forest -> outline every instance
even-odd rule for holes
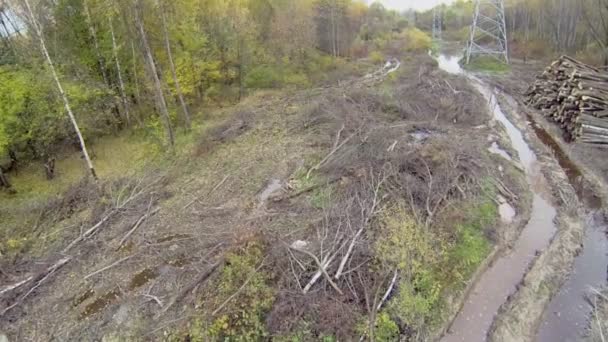
[[[589,235],[604,244],[608,174],[604,143],[608,141],[608,103],[608,0],[504,0],[504,11],[510,64],[482,55],[467,66],[461,58],[470,42],[477,0],[452,0],[427,10],[395,10],[375,1],[347,0],[0,0],[0,340],[209,341],[533,341],[551,342],[563,334],[584,332],[580,340],[602,342],[608,318],[605,255],[594,258],[601,280],[585,282],[584,295],[569,291],[584,310],[573,314],[552,307],[586,255]],[[438,12],[443,38],[431,38]],[[592,133],[578,142],[561,133],[561,124],[571,137]]]
[[[188,129],[202,114],[204,106],[236,102],[252,90],[283,87],[305,87],[324,78],[339,60],[368,57],[379,61],[392,32],[400,32],[412,27],[430,30],[432,12],[398,14],[376,3],[369,7],[360,2],[343,0],[312,1],[262,0],[238,1],[180,1],[171,3],[160,1],[38,1],[28,5],[24,2],[3,0],[1,8],[0,85],[1,89],[0,152],[4,174],[15,168],[17,162],[42,161],[48,165],[65,146],[81,146],[62,99],[64,93],[85,141],[121,130],[138,130],[168,146],[174,143],[174,135]],[[535,0],[506,2],[512,54],[524,58],[542,58],[565,52],[593,64],[608,64],[608,5],[600,1]],[[449,6],[443,5],[446,39],[466,41],[474,7],[472,1],[460,0]],[[48,63],[52,63],[63,91],[59,91]]]

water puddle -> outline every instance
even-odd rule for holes
[[[517,289],[537,251],[545,249],[556,231],[553,221],[556,215],[556,209],[545,199],[548,187],[537,163],[537,157],[525,140],[521,131],[509,121],[500,107],[493,91],[479,79],[471,75],[466,74],[472,84],[483,96],[486,100],[494,118],[503,124],[524,168],[529,183],[533,192],[533,197],[531,219],[524,228],[519,238],[510,252],[499,258],[478,280],[451,326],[448,334],[443,337],[442,341],[484,341],[495,317],[500,307]],[[439,56],[437,60],[441,69],[453,74],[463,74],[458,57]],[[512,214],[508,208],[503,206],[505,218]]]
[[[428,139],[432,134],[430,131],[426,130],[419,129],[409,134],[417,142],[422,142]]]
[[[588,186],[580,170],[572,160],[567,155],[553,137],[539,125],[534,120],[530,115],[527,115],[527,119],[536,135],[544,144],[550,148],[559,164],[566,174],[570,183],[576,191],[577,197],[591,209],[599,209],[602,205],[601,200]]]
[[[129,284],[128,288],[129,290],[133,290],[138,288],[146,284],[151,280],[156,278],[159,274],[158,273],[155,269],[149,268],[147,268],[143,270],[134,275]]]
[[[590,287],[601,288],[606,282],[606,265],[608,265],[608,241],[605,236],[606,228],[603,218],[592,215],[587,223],[587,229],[582,252],[575,260],[574,266],[570,277],[549,305],[544,314],[537,338],[538,341],[545,342],[561,341],[566,342],[582,341],[588,325],[588,320],[593,308],[585,301],[585,295],[589,293]]]
[[[455,56],[439,55],[436,59],[439,64],[439,67],[443,70],[449,73],[454,74],[462,74],[463,70],[460,65],[460,59],[462,59],[458,56]]]
[[[85,308],[79,316],[79,320],[87,318],[101,311],[111,304],[118,300],[121,294],[120,288],[116,288],[111,291],[107,293],[100,297],[90,304],[85,307]]]

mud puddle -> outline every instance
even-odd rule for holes
[[[499,105],[496,96],[490,88],[480,80],[471,75],[465,74],[470,79],[471,83],[483,96],[487,101],[490,110],[496,120],[503,124],[526,173],[528,182],[533,193],[531,219],[524,228],[519,238],[509,253],[497,259],[494,263],[479,279],[472,289],[463,306],[450,327],[448,333],[443,337],[442,341],[484,341],[498,310],[511,294],[515,293],[537,251],[545,249],[556,232],[556,227],[553,222],[556,215],[556,210],[547,199],[548,185],[540,170],[537,157],[525,140],[521,131],[509,121]],[[441,56],[437,58],[440,68],[452,74],[464,74],[458,63],[459,57]]]
[[[607,227],[603,218],[598,215],[592,215],[588,218],[586,235],[584,241],[584,247],[581,253],[575,260],[574,266],[570,277],[549,305],[544,313],[541,326],[536,340],[543,342],[551,342],[556,341],[573,342],[582,340],[588,326],[588,320],[593,309],[584,298],[589,292],[590,287],[601,288],[606,282],[606,265],[608,265],[608,241],[605,236]]]
[[[569,182],[574,188],[578,198],[590,209],[599,209],[602,205],[602,201],[589,187],[580,170],[576,165],[567,155],[553,137],[539,125],[535,121],[528,113],[527,118],[529,123],[536,135],[544,144],[550,148],[562,169],[564,170],[568,178]]]
[[[550,342],[557,341],[572,342],[582,340],[586,333],[593,307],[584,299],[591,288],[600,288],[606,285],[606,272],[608,264],[608,240],[605,235],[608,227],[604,218],[595,210],[601,208],[602,200],[589,188],[589,184],[584,178],[581,171],[562,149],[555,139],[539,125],[528,115],[527,120],[537,136],[543,143],[551,149],[559,164],[566,174],[570,183],[574,189],[578,198],[593,213],[589,214],[585,223],[585,236],[581,253],[576,257],[572,270],[567,281],[549,304],[543,315],[537,337],[539,342]]]

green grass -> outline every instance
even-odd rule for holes
[[[501,74],[508,73],[511,69],[509,65],[495,58],[491,57],[487,57],[477,57],[472,59],[469,64],[465,64],[464,68],[468,70],[485,72],[497,74]]]
[[[87,172],[86,166],[80,152],[73,151],[56,160],[55,169],[55,177],[52,181],[47,179],[44,170],[43,162],[32,162],[20,168],[18,172],[9,174],[10,180],[17,194],[8,194],[0,191],[0,206],[4,207],[36,198],[43,198],[61,193],[81,179]],[[98,175],[102,179],[116,179],[136,172],[148,162],[160,154],[160,150],[158,146],[140,137],[127,133],[116,136],[109,136],[99,139],[94,143],[90,144],[89,151],[92,156],[94,166]]]

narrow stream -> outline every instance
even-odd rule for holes
[[[522,133],[508,120],[498,104],[494,91],[480,79],[463,71],[459,66],[459,57],[442,56],[437,59],[441,69],[454,74],[464,74],[488,102],[495,119],[503,124],[524,167],[534,197],[531,220],[526,226],[512,251],[500,259],[482,275],[450,329],[450,333],[444,337],[443,341],[483,341],[499,308],[509,295],[516,291],[515,287],[522,279],[537,250],[544,250],[557,230],[553,222],[557,212],[547,200],[550,189],[541,172],[534,153],[524,139]],[[608,263],[608,240],[606,236],[606,222],[598,213],[592,213],[587,220],[583,251],[576,259],[570,277],[549,305],[543,316],[537,338],[541,342],[566,341],[580,341],[586,330],[591,308],[583,299],[590,287],[600,287],[606,284],[606,271]],[[529,116],[527,121],[536,135],[545,145],[549,147],[566,173],[580,200],[591,209],[599,209],[602,201],[587,188],[581,172],[567,156],[556,141]]]
[[[531,218],[511,251],[507,254],[498,258],[494,264],[485,272],[474,286],[463,307],[450,327],[448,334],[444,336],[443,341],[484,341],[496,314],[501,306],[516,290],[516,286],[520,283],[537,251],[545,249],[556,231],[556,227],[553,222],[556,215],[556,210],[548,200],[549,187],[541,171],[537,161],[537,157],[525,140],[521,132],[507,118],[498,104],[497,99],[492,89],[477,78],[464,72],[458,64],[459,58],[455,57],[441,56],[438,60],[440,68],[450,73],[457,74],[463,74],[470,79],[471,83],[485,98],[495,119],[504,125],[512,143],[526,172],[528,182],[533,193],[533,198]]]

